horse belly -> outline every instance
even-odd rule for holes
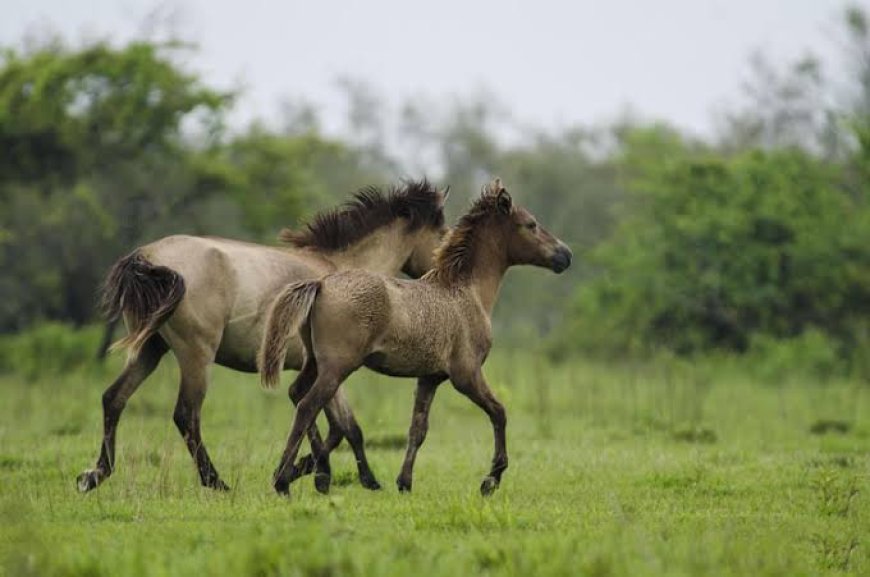
[[[240,331],[241,327],[234,327],[231,322],[226,327],[214,362],[222,366],[245,372],[258,372],[257,360],[258,352],[262,337],[262,327],[250,327]],[[290,339],[284,366],[285,369],[300,370],[304,360],[304,351],[300,337],[294,336]]]
[[[432,342],[431,334],[418,334],[416,335],[397,335],[392,338],[388,338],[370,354],[364,359],[364,365],[377,372],[391,376],[404,377],[419,377],[442,372],[444,367],[437,343]]]

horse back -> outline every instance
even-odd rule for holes
[[[316,257],[266,246],[220,238],[175,235],[161,239],[142,248],[142,253],[153,263],[173,269],[184,278],[187,293],[161,334],[169,340],[183,340],[186,346],[197,346],[211,351],[218,363],[239,370],[256,372],[256,355],[267,310],[273,296],[287,283],[316,277],[330,270],[327,262]],[[289,355],[288,364],[297,365],[296,355]]]

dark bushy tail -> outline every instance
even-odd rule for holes
[[[137,250],[118,261],[111,269],[103,286],[102,299],[102,308],[109,320],[119,319],[124,314],[128,324],[128,335],[113,344],[110,350],[127,347],[130,358],[136,358],[145,342],[152,336],[175,310],[185,294],[185,284],[183,278],[176,272],[166,267],[153,265]]]
[[[278,294],[270,308],[259,354],[258,363],[263,387],[270,389],[277,387],[280,377],[280,373],[283,368],[291,336],[298,333],[303,324],[308,318],[321,285],[319,280],[293,283],[287,286]]]

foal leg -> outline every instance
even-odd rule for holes
[[[503,406],[495,397],[484,378],[479,368],[470,379],[456,379],[452,381],[455,388],[486,412],[489,417],[493,427],[495,449],[490,472],[484,479],[480,487],[481,495],[488,496],[498,488],[502,474],[508,467],[505,432],[506,426],[506,414]]]
[[[379,490],[381,487],[370,467],[365,451],[363,434],[341,389],[340,388],[324,408],[330,426],[326,442],[322,441],[316,424],[309,428],[308,435],[312,448],[312,453],[300,458],[294,466],[291,476],[291,482],[300,476],[315,472],[315,486],[319,492],[327,494],[331,479],[331,470],[329,462],[329,455],[341,442],[346,437],[354,453],[361,485],[369,490]],[[291,387],[290,395],[295,405],[298,403],[310,387],[300,383],[298,378]],[[311,381],[316,377],[316,370]]]
[[[309,392],[299,401],[285,450],[274,476],[273,486],[278,493],[289,495],[289,488],[293,466],[301,444],[303,436],[313,424],[317,415],[334,395],[347,372],[319,365],[317,377]]]
[[[414,409],[408,437],[407,449],[401,472],[396,482],[400,492],[410,492],[412,485],[412,475],[417,452],[424,441],[428,430],[428,419],[432,401],[439,385],[444,381],[445,377],[441,376],[431,376],[418,379],[415,397]]]
[[[300,477],[315,472],[315,489],[324,494],[328,493],[331,482],[331,469],[328,457],[328,452],[324,448],[324,444],[315,422],[308,428],[307,432],[312,452],[301,459],[292,468],[290,472],[290,483]],[[289,389],[289,396],[294,405],[298,404],[310,390],[317,377],[317,366],[315,360],[307,360]]]
[[[95,488],[111,475],[114,469],[116,432],[119,420],[127,402],[146,378],[153,372],[168,349],[167,345],[160,336],[155,335],[145,343],[136,359],[126,365],[122,373],[104,393],[102,399],[104,418],[104,434],[99,457],[95,467],[80,474],[77,478],[77,486],[80,492],[87,492]]]
[[[200,431],[201,409],[208,388],[208,374],[211,358],[204,354],[181,354],[176,350],[181,370],[181,382],[173,419],[196,465],[202,486],[225,491],[230,489],[220,478],[209,456],[202,440]]]

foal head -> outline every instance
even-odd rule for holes
[[[447,286],[466,281],[471,277],[476,267],[490,268],[500,274],[507,268],[514,265],[527,264],[548,268],[557,273],[563,272],[571,263],[572,253],[566,245],[538,224],[535,218],[528,210],[514,205],[510,196],[498,178],[484,188],[480,196],[469,210],[449,233],[436,252],[435,265],[428,278]]]
[[[567,245],[540,225],[535,217],[526,209],[513,203],[511,196],[502,185],[500,179],[496,179],[484,188],[483,196],[491,198],[495,208],[492,226],[494,233],[499,237],[497,241],[505,246],[508,266],[528,264],[550,269],[559,274],[570,266],[573,254]]]

